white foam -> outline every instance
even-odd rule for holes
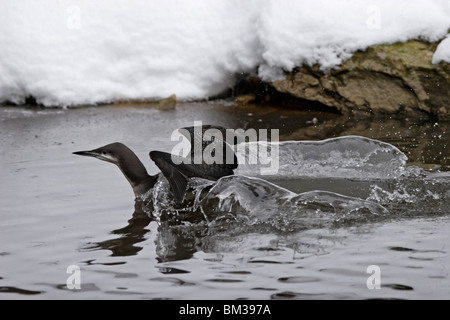
[[[373,44],[397,42],[419,37],[432,41],[443,38],[450,27],[450,1],[444,0],[359,1],[355,0],[340,1],[324,0],[299,1],[295,0],[168,0],[164,1],[122,0],[1,0],[0,8],[0,101],[24,102],[27,96],[34,96],[41,104],[66,106],[132,99],[163,98],[175,93],[179,99],[202,99],[219,93],[234,84],[236,74],[257,71],[264,80],[279,78],[284,70],[289,70],[300,64],[319,64],[325,71],[336,66],[353,52]],[[450,60],[448,46],[446,41],[441,44],[434,60]]]

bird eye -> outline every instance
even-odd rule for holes
[[[106,155],[106,151],[102,151],[102,155]]]

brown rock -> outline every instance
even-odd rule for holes
[[[287,74],[285,79],[270,83],[277,91],[289,94],[302,99],[318,102],[326,106],[335,108],[344,113],[359,111],[372,114],[392,114],[402,112],[409,114],[420,112],[443,118],[450,116],[450,67],[448,63],[442,62],[435,67],[431,62],[437,43],[429,43],[414,40],[390,45],[381,45],[370,47],[363,52],[357,52],[349,59],[343,62],[338,68],[325,73],[317,67],[300,67]]]

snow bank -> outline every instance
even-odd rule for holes
[[[448,63],[450,63],[450,35],[448,35],[439,45],[437,48],[432,61],[433,64],[437,64],[442,61],[444,61]]]
[[[164,98],[174,93],[181,99],[199,99],[214,95],[233,85],[236,74],[256,71],[266,81],[280,76],[282,70],[290,70],[298,64],[318,64],[325,70],[335,67],[355,51],[374,44],[395,42],[420,37],[432,41],[443,38],[450,27],[450,0],[403,0],[399,1],[379,0],[366,1],[350,0],[304,0],[167,0],[163,1],[129,0],[0,0],[0,101],[23,102],[26,97],[32,95],[42,104],[66,106],[132,99]],[[447,40],[440,47],[435,59],[450,60]]]

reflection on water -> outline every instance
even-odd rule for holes
[[[128,224],[124,227],[116,230],[111,231],[111,234],[120,236],[118,238],[110,239],[95,243],[89,243],[85,245],[84,250],[111,250],[111,256],[130,256],[138,254],[138,252],[142,250],[142,247],[136,245],[146,240],[146,235],[149,231],[146,228],[152,220],[147,214],[140,210],[138,210],[133,213],[132,218],[128,220]]]
[[[163,223],[158,230],[158,234],[156,238],[156,253],[158,257],[158,261],[161,262],[174,261],[188,259],[192,258],[195,252],[204,250],[203,245],[204,244],[203,239],[208,236],[208,227],[204,225],[183,227],[179,226],[168,226]]]

